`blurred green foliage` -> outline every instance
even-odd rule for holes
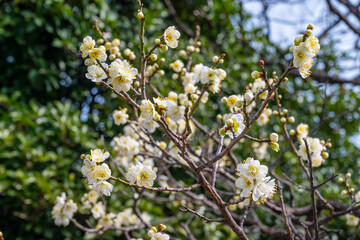
[[[83,234],[72,226],[61,228],[55,227],[50,214],[53,202],[58,194],[64,191],[78,203],[85,187],[79,170],[81,166],[80,154],[101,146],[99,136],[104,133],[107,143],[119,132],[120,128],[114,127],[110,115],[122,102],[100,86],[96,86],[84,77],[86,70],[78,50],[83,37],[87,35],[99,37],[92,27],[93,20],[98,18],[100,27],[112,37],[121,38],[120,49],[131,48],[139,57],[138,42],[139,28],[136,16],[137,4],[132,0],[113,1],[89,0],[6,0],[0,2],[0,70],[1,74],[0,108],[0,228],[6,239],[83,239]],[[163,33],[167,26],[181,24],[194,33],[196,24],[201,26],[201,54],[194,54],[194,63],[210,64],[212,55],[226,53],[224,67],[228,76],[219,95],[210,94],[210,103],[200,106],[194,117],[209,128],[218,124],[207,120],[228,111],[220,102],[221,97],[241,93],[250,80],[250,72],[258,69],[258,59],[266,59],[269,74],[273,71],[281,72],[291,58],[289,52],[270,42],[264,30],[253,25],[250,14],[245,12],[241,4],[231,0],[219,1],[172,1],[178,20],[174,17],[163,2],[158,0],[145,0],[143,5],[146,18],[146,28],[147,48],[153,45],[152,41]],[[352,111],[338,118],[333,117],[358,107],[360,103],[356,88],[328,86],[326,99],[324,96],[324,86],[314,81],[290,78],[281,91],[284,106],[289,108],[296,121],[291,128],[302,122],[309,124],[310,130],[317,126],[314,136],[324,139],[332,138],[333,147],[330,151],[330,157],[324,166],[316,170],[316,181],[321,181],[335,172],[339,173],[352,172],[354,183],[358,184],[359,151],[350,140],[359,130],[359,114]],[[233,233],[220,225],[214,228],[196,219],[190,227],[196,238],[220,239],[233,238]],[[332,44],[330,40],[328,45],[323,45],[317,61],[318,68],[332,71],[346,55],[331,48]],[[140,208],[148,211],[159,219],[176,214],[179,206],[174,203],[155,203],[142,201]],[[300,184],[304,179],[293,154],[287,152],[275,170],[278,174],[286,173],[296,177]],[[173,81],[170,70],[164,78],[154,78],[154,85],[164,94],[170,90],[181,90],[179,82]],[[177,51],[171,49],[166,53],[159,53],[159,57],[166,57],[165,66],[179,58],[178,49],[185,49],[189,37],[180,29],[182,36]],[[271,123],[264,128],[255,126],[248,133],[254,137],[263,133],[268,134],[274,131],[281,132],[277,117],[271,115]],[[238,145],[235,152],[240,159],[253,155],[251,143],[246,142]],[[322,190],[327,198],[336,199],[342,189],[335,183]],[[118,196],[112,196],[114,212],[132,204],[126,197],[117,202]],[[184,238],[185,234],[179,223],[174,222],[168,225],[170,232],[180,238]],[[277,220],[266,214],[261,214],[262,221],[274,226]],[[271,152],[264,164],[271,164],[279,154]],[[301,194],[296,190],[296,205],[305,204]],[[321,114],[330,119],[319,124]],[[337,226],[345,224],[336,220],[333,224]],[[118,186],[114,190],[125,191],[124,187]],[[139,58],[133,64],[139,68]],[[252,238],[264,238],[259,233]],[[108,232],[105,239],[113,239]],[[142,237],[144,230],[136,236]]]

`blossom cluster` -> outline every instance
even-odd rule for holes
[[[145,166],[139,162],[137,164],[130,167],[126,175],[126,179],[131,183],[129,184],[136,184],[141,187],[152,187],[153,183],[156,178],[156,174],[151,168],[151,166]]]
[[[311,72],[310,69],[313,63],[313,60],[320,49],[319,39],[311,35],[315,25],[309,24],[305,33],[297,36],[294,41],[294,46],[290,46],[290,50],[293,54],[293,61],[294,67],[299,68],[299,71],[302,78],[306,78],[310,76]]]
[[[267,176],[268,170],[267,166],[261,165],[259,161],[252,158],[248,158],[242,163],[238,164],[236,170],[239,177],[236,181],[235,185],[240,191],[240,196],[244,198],[249,198],[256,202],[260,202],[264,203],[267,199],[272,197],[276,190],[275,180]]]
[[[59,196],[57,196],[55,205],[54,206],[51,213],[55,223],[58,226],[65,226],[69,225],[70,219],[72,219],[74,214],[77,210],[77,204],[73,202],[74,201],[70,199],[68,200],[66,199],[66,195],[64,192]]]
[[[297,136],[300,142],[300,145],[298,153],[300,157],[304,160],[309,160],[307,148],[308,147],[309,153],[313,167],[318,167],[325,162],[325,159],[327,159],[329,155],[326,151],[327,150],[325,142],[317,138],[313,138],[308,136],[308,125],[302,123],[297,126]],[[308,146],[305,145],[307,141]]]
[[[83,155],[84,163],[81,169],[83,176],[86,177],[88,184],[92,185],[93,190],[100,195],[110,196],[113,189],[113,185],[107,181],[111,175],[111,171],[109,167],[106,163],[101,163],[104,161],[110,156],[109,152],[105,152],[100,149],[94,149],[96,150],[91,150],[91,154]]]

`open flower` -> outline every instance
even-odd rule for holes
[[[93,82],[98,82],[102,81],[102,80],[107,78],[107,74],[106,73],[103,69],[103,68],[97,65],[92,65],[87,68],[88,72],[85,76]],[[107,69],[107,65],[106,64],[102,64],[105,69]]]
[[[178,40],[176,40],[180,38],[180,32],[176,30],[177,29],[173,26],[166,28],[164,35],[164,39],[166,44],[167,45],[172,48],[176,48],[178,45]]]
[[[112,62],[110,66],[109,71],[111,78],[108,83],[111,84],[116,92],[124,91],[126,92],[130,90],[133,79],[135,79],[138,72],[138,70],[130,65],[126,60],[120,61],[122,60],[116,60]]]
[[[95,41],[89,36],[88,36],[83,39],[83,42],[80,47],[80,51],[82,52],[82,57],[84,58],[88,56],[94,49],[95,45]]]
[[[141,106],[140,105],[141,117],[146,121],[152,121],[155,115],[155,109],[153,104],[148,100],[143,100]]]
[[[104,152],[103,150],[99,149],[94,149],[96,150],[91,150],[91,159],[96,162],[98,162],[96,163],[102,162],[107,159],[110,155],[109,152]]]

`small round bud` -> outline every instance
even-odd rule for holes
[[[156,38],[154,42],[155,42],[155,44],[159,45],[161,42],[161,40],[157,38]]]
[[[184,106],[187,108],[191,108],[192,106],[192,102],[188,100],[187,100],[184,102]]]
[[[284,109],[282,113],[283,115],[287,115],[288,114],[288,110],[286,109]]]
[[[162,45],[161,48],[162,51],[165,52],[168,50],[168,46],[166,45]]]
[[[350,188],[350,192],[352,193],[356,190],[354,188]]]
[[[262,60],[260,60],[259,63],[261,66],[264,66],[264,61]]]
[[[271,133],[270,136],[270,141],[274,143],[278,142],[278,134],[274,133]]]
[[[154,236],[156,232],[155,231],[151,229],[152,230],[147,231],[149,232],[147,233],[149,237],[153,237]]]
[[[300,34],[301,35],[297,35],[297,36],[294,40],[295,47],[296,46],[298,46],[303,40],[304,35]]]
[[[215,117],[219,120],[222,120],[223,118],[221,114],[219,114]]]
[[[86,154],[81,154],[81,156],[80,156],[83,161],[86,157]]]
[[[139,81],[135,81],[134,83],[134,87],[137,88],[141,85],[140,84]]]
[[[273,149],[276,153],[277,152],[280,150],[279,145],[279,144],[275,142],[276,143],[271,144],[272,151]]]
[[[212,60],[215,64],[216,63],[219,61],[219,57],[217,56],[213,56]]]
[[[124,51],[124,55],[129,56],[131,54],[131,50],[128,48],[127,47]]]
[[[321,145],[325,145],[325,141],[323,140],[321,140],[320,143]]]
[[[137,56],[133,53],[131,53],[129,57],[130,60],[134,60],[136,57]]]
[[[162,224],[159,224],[158,228],[160,232],[165,230],[166,228],[166,226]]]
[[[309,24],[307,27],[307,29],[313,30],[314,29],[314,25],[313,24]]]
[[[243,106],[243,101],[239,101],[241,100],[237,101],[235,105],[237,106],[235,107],[242,108]]]
[[[322,152],[322,154],[321,154],[324,159],[327,159],[329,156],[328,152]]]
[[[102,39],[98,39],[97,42],[98,45],[102,45],[104,42],[105,41],[101,38]]]
[[[351,173],[348,172],[345,176],[346,178],[350,178],[351,177]]]
[[[161,118],[160,114],[156,112],[154,117],[153,120],[155,121],[159,121]]]
[[[227,119],[226,121],[226,125],[230,127],[231,127],[235,124],[234,123],[232,119]]]
[[[112,45],[110,42],[106,42],[105,45],[105,49],[108,50],[109,50]]]
[[[345,180],[344,179],[340,177],[338,180],[339,183],[341,184],[345,183]]]
[[[256,79],[260,77],[260,72],[256,71],[254,71],[251,73],[251,77],[254,79]]]
[[[199,97],[197,94],[192,94],[191,96],[192,100],[196,101]]]
[[[348,191],[346,190],[344,190],[340,193],[345,196],[346,195],[348,194]]]
[[[164,76],[165,72],[164,70],[159,70],[158,73],[160,76]]]
[[[95,64],[95,61],[93,59],[89,58],[88,57],[85,61],[85,65],[88,66],[90,66]]]
[[[286,118],[285,117],[281,117],[280,121],[282,122],[280,123],[285,123],[286,122]]]
[[[294,123],[295,122],[295,118],[292,116],[287,119],[289,121],[287,122]]]
[[[173,81],[174,80],[178,79],[179,75],[180,74],[174,73],[172,76]]]
[[[155,54],[151,54],[150,57],[151,61],[156,61],[157,59],[157,55]]]
[[[278,97],[279,101],[280,100],[282,99],[282,95],[279,94]]]
[[[248,92],[247,90],[244,96],[246,102],[247,102],[251,101],[254,97],[254,96],[252,92],[248,90]]]
[[[221,101],[223,104],[227,104],[228,99],[226,98],[228,97],[223,97],[222,96]]]
[[[290,130],[290,135],[294,136],[296,133],[297,132],[293,129]]]
[[[223,136],[227,135],[226,134],[226,129],[225,128],[221,128],[219,131],[219,134]]]
[[[201,42],[199,41],[197,41],[196,44],[197,46],[201,46]]]
[[[120,45],[120,39],[116,38],[114,40],[113,38],[112,44],[113,46],[117,46]]]
[[[312,30],[308,29],[305,31],[305,36],[310,36],[312,34]]]
[[[273,110],[273,115],[275,115],[275,116],[279,115],[279,113],[276,109],[274,112]]]
[[[188,55],[187,54],[185,50],[180,50],[179,55],[180,53],[180,56],[184,57],[184,56]]]
[[[109,60],[113,61],[116,57],[116,55],[114,54],[110,54],[109,56]]]
[[[186,50],[189,52],[195,52],[195,50],[194,46],[187,46]]]
[[[219,61],[219,64],[223,64],[224,62],[223,58],[222,60],[221,58]]]
[[[286,76],[284,79],[285,82],[289,80],[288,79]]]
[[[143,18],[144,20],[144,15],[142,11],[139,11],[137,14],[138,18],[142,20]]]
[[[332,145],[329,141],[326,145],[327,148],[331,148],[332,146]]]
[[[347,182],[346,187],[349,188],[350,186],[349,182],[348,184]]]

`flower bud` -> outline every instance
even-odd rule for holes
[[[144,15],[142,11],[139,11],[137,14],[138,18],[142,20],[143,18],[144,20]]]
[[[228,97],[223,97],[222,96],[221,101],[223,104],[227,104],[228,99],[226,98]]]
[[[287,115],[288,114],[288,110],[286,109],[284,109],[282,113],[283,115]]]
[[[162,224],[159,224],[158,228],[159,230],[159,232],[164,231],[166,228],[166,226]]]
[[[212,60],[215,64],[216,63],[219,61],[219,57],[217,56],[213,56]]]
[[[262,60],[260,60],[259,63],[261,66],[264,66],[264,61]]]
[[[187,46],[186,50],[189,52],[195,52],[195,50],[194,46]]]
[[[161,40],[157,38],[154,40],[155,44],[159,45],[161,42]]]
[[[307,29],[313,30],[314,29],[314,25],[313,24],[309,24],[307,27]]]
[[[85,65],[88,66],[94,65],[95,63],[96,62],[92,59],[88,58],[85,60]]]
[[[254,71],[251,73],[251,77],[254,79],[256,79],[260,77],[260,72],[256,71]]]
[[[352,193],[356,190],[354,188],[350,188],[350,192]]]
[[[109,56],[109,60],[113,61],[116,57],[116,55],[114,54],[110,54]]]
[[[295,118],[292,116],[287,119],[289,121],[287,122],[294,123],[295,122]]]
[[[312,30],[308,29],[305,31],[305,36],[310,36],[312,34]]]
[[[271,144],[272,151],[273,149],[276,153],[277,152],[280,150],[279,145],[279,144],[275,142],[276,143]]]
[[[293,129],[290,130],[290,135],[293,136],[296,134],[295,130]]]
[[[164,76],[165,73],[164,70],[159,70],[158,73],[160,76]]]
[[[187,54],[185,50],[180,50],[179,54],[181,55],[179,56],[186,56]]]
[[[128,56],[131,54],[131,50],[128,48],[127,47],[124,51],[124,53],[127,57]]]
[[[221,128],[219,131],[219,133],[220,135],[225,136],[226,135],[226,131],[225,128]]]
[[[232,119],[227,119],[226,121],[226,125],[230,127],[231,127],[235,124],[234,123]]]
[[[102,45],[104,42],[105,41],[101,38],[102,39],[98,39],[97,42],[98,45]]]
[[[274,143],[277,143],[278,141],[278,134],[274,133],[271,133],[270,136],[270,141]]]
[[[83,161],[86,157],[86,154],[81,154],[81,158]]]
[[[109,50],[112,45],[110,42],[106,42],[105,45],[105,49],[108,50]]]
[[[250,91],[246,91],[245,95],[244,96],[246,102],[248,102],[252,100],[254,96],[252,92]]]
[[[197,41],[196,44],[197,46],[201,46],[201,42],[199,41]]]
[[[280,121],[282,122],[280,123],[285,123],[286,122],[286,118],[285,117],[281,117]]]
[[[135,81],[134,83],[134,87],[137,88],[141,85],[140,84],[139,81]]]
[[[166,52],[168,50],[168,46],[164,44],[164,45],[161,46],[161,50],[164,52]]]
[[[289,47],[289,52],[293,52],[294,48],[294,46],[290,46],[292,47]]]
[[[294,40],[295,47],[296,46],[298,46],[303,40],[304,35],[301,34],[297,36]]]
[[[152,230],[147,231],[149,232],[147,233],[149,237],[153,237],[154,236],[156,232],[155,231],[151,229]]]
[[[243,101],[238,100],[235,105],[237,106],[235,107],[242,108],[243,106]]]
[[[345,176],[346,178],[350,178],[351,177],[351,173],[348,172]]]
[[[221,114],[219,114],[215,117],[219,120],[222,120],[223,118]]]
[[[345,181],[343,178],[339,178],[338,181],[341,185],[342,184],[346,182]]]
[[[345,196],[346,195],[348,194],[348,191],[346,190],[344,190],[340,193]]]
[[[184,102],[184,106],[187,108],[191,108],[192,106],[192,102],[188,100],[187,100]]]
[[[159,121],[161,118],[160,114],[156,112],[155,111],[155,115],[153,119],[155,121]]]
[[[223,58],[222,60],[221,58],[219,61],[219,64],[223,64],[224,62]]]
[[[322,152],[322,154],[321,154],[324,159],[327,159],[329,156],[328,152]]]
[[[113,38],[112,44],[113,46],[117,46],[120,45],[120,39],[116,38],[114,40]]]
[[[331,148],[332,146],[332,145],[329,141],[326,145],[327,148]]]
[[[157,59],[157,55],[155,54],[151,54],[150,57],[151,61],[156,61]]]
[[[160,61],[160,63],[164,63],[165,62],[165,58],[161,58]]]
[[[192,94],[191,96],[192,100],[196,101],[199,97],[197,94]]]
[[[273,110],[273,115],[275,115],[275,116],[279,115],[279,113],[276,109],[274,112]]]

